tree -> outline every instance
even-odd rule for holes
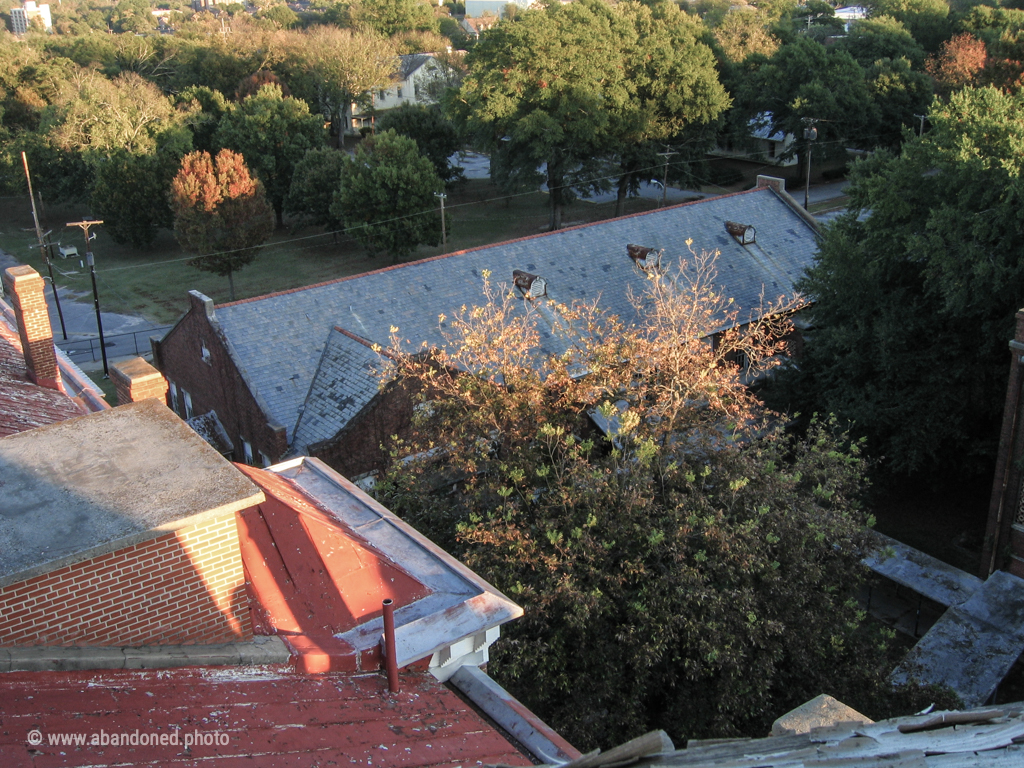
[[[428,353],[405,348],[395,328],[388,373],[420,394],[411,439],[393,446],[391,464],[374,489],[379,499],[524,606],[525,617],[502,630],[506,639],[492,650],[489,674],[583,750],[614,744],[653,728],[665,728],[674,739],[763,733],[777,714],[825,689],[876,716],[887,691],[888,662],[860,631],[863,618],[854,598],[863,572],[863,516],[856,506],[863,469],[858,447],[820,425],[798,440],[763,421],[733,359],[741,350],[754,367],[770,365],[786,325],[769,318],[723,336],[718,347],[704,342],[710,333],[738,319],[716,287],[712,255],[694,254],[685,265],[651,272],[646,292],[635,297],[636,323],[605,317],[596,305],[569,307],[548,302],[544,315],[516,289],[484,283],[485,304],[439,317],[446,344]],[[540,329],[553,319],[566,344],[562,356],[544,353]],[[587,414],[597,412],[608,427],[607,439],[588,427]]]
[[[387,252],[396,260],[414,251],[420,244],[437,245],[441,239],[441,224],[434,194],[442,192],[443,184],[429,159],[420,154],[415,141],[392,131],[384,131],[366,139],[358,146],[354,157],[346,157],[342,171],[341,186],[330,209],[331,213],[345,221],[349,232],[367,248],[371,255],[380,250]]]
[[[344,227],[344,220],[330,211],[337,192],[341,189],[342,172],[344,165],[344,156],[342,152],[333,148],[325,147],[308,151],[301,161],[296,165],[289,193],[285,201],[285,211],[312,225],[324,227],[329,230],[336,231]]]
[[[932,98],[932,82],[926,73],[913,70],[906,58],[877,60],[866,70],[866,80],[871,99],[877,111],[877,131],[873,141],[876,146],[898,150],[908,129],[916,133],[920,131],[919,116],[927,114]]]
[[[469,72],[452,107],[480,142],[499,157],[496,162],[518,176],[545,165],[551,205],[551,230],[560,228],[563,207],[579,194],[607,188],[607,159],[629,145],[669,137],[689,123],[710,121],[728,104],[728,97],[717,80],[711,50],[697,40],[698,28],[671,4],[661,4],[654,11],[634,4],[609,5],[599,0],[584,0],[568,5],[550,4],[539,10],[528,10],[488,31],[466,56]]]
[[[284,199],[288,192],[295,166],[308,151],[324,145],[323,119],[309,113],[308,105],[300,99],[283,97],[280,86],[271,84],[262,86],[256,94],[248,97],[232,107],[221,119],[215,137],[217,145],[242,153],[249,167],[261,178],[276,214],[278,225],[282,223]]]
[[[903,24],[892,17],[882,15],[870,18],[857,20],[852,23],[848,34],[839,40],[839,45],[849,52],[863,67],[867,68],[880,59],[907,59],[914,69],[919,69],[924,65],[925,51],[913,37]]]
[[[228,277],[230,297],[234,301],[233,273],[252,262],[261,246],[273,233],[273,210],[267,202],[261,183],[251,175],[241,154],[224,149],[213,158],[206,152],[194,152],[184,157],[179,171],[172,182],[170,192],[175,234],[182,247],[199,255],[188,264],[205,271]]]
[[[873,16],[888,16],[894,18],[903,24],[919,44],[928,52],[934,52],[949,35],[950,25],[948,17],[951,5],[946,0],[871,0],[867,5],[871,8]]]
[[[117,243],[129,243],[140,250],[152,244],[160,228],[170,228],[174,223],[167,193],[172,180],[180,167],[182,157],[191,150],[191,136],[185,127],[166,132],[161,136],[160,146],[153,153],[133,154],[124,150],[116,151],[95,166],[95,180],[91,193],[92,208],[105,222],[104,230]]]
[[[298,45],[293,54],[297,68],[307,69],[314,80],[313,89],[321,110],[330,120],[333,134],[340,143],[346,130],[348,113],[353,102],[360,102],[372,91],[390,86],[399,68],[399,61],[393,45],[390,40],[370,31],[357,31],[322,25],[313,28],[306,34],[296,39]]]
[[[391,130],[415,140],[421,153],[432,162],[438,175],[443,181],[449,182],[462,176],[462,169],[451,164],[449,158],[460,149],[461,143],[455,126],[436,108],[407,104],[383,113],[378,122],[378,128],[382,131]]]
[[[816,120],[818,136],[814,148],[815,156],[845,155],[846,141],[873,146],[876,121],[863,70],[847,51],[828,49],[807,37],[799,37],[793,42],[782,46],[768,61],[747,76],[741,84],[737,99],[742,108],[737,115],[744,131],[749,119],[759,114],[771,132],[781,131],[795,136],[794,151],[804,158],[806,145],[802,134],[808,120]]]
[[[757,11],[750,8],[729,12],[715,29],[714,36],[722,52],[728,60],[734,63],[740,63],[752,54],[759,54],[767,58],[772,56],[780,45],[779,39],[772,34],[767,26],[767,19]]]
[[[929,58],[927,65],[927,71],[935,80],[939,91],[945,95],[969,85],[976,85],[987,61],[987,53],[985,43],[972,35],[964,33],[955,36],[943,43],[938,54]]]
[[[1006,385],[1006,339],[1013,337],[1014,314],[1024,293],[1024,262],[1019,258],[1024,241],[1019,225],[1024,185],[1024,162],[1019,148],[1024,140],[1024,97],[991,89],[965,89],[951,96],[948,104],[935,103],[929,115],[931,129],[922,139],[905,143],[899,157],[883,153],[854,167],[848,212],[826,230],[815,264],[800,288],[817,301],[812,310],[815,332],[798,369],[782,377],[783,394],[797,410],[834,412],[866,438],[868,448],[892,474],[991,471]]]
[[[390,38],[403,32],[416,31],[438,32],[437,20],[430,5],[422,0],[360,0],[354,5],[352,13],[354,21],[374,31],[385,38]]]

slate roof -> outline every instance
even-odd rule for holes
[[[39,386],[28,379],[21,343],[17,330],[11,328],[0,312],[0,438],[89,413],[90,410],[67,395],[51,388]]]
[[[323,356],[329,335],[335,343],[331,352],[349,356],[340,365],[360,364],[351,347],[335,338],[330,329],[340,327],[372,343],[387,345],[392,325],[414,346],[439,346],[444,342],[437,318],[462,306],[483,303],[482,272],[489,269],[493,283],[511,285],[512,270],[519,269],[545,278],[550,299],[564,303],[598,300],[602,308],[627,320],[635,316],[628,290],[641,291],[645,279],[625,252],[628,243],[664,250],[666,267],[688,257],[687,239],[695,250],[721,251],[717,261],[719,284],[743,314],[759,306],[762,290],[768,300],[793,293],[793,284],[812,263],[816,247],[816,229],[773,189],[761,187],[747,191],[422,260],[313,286],[218,306],[215,316],[243,374],[269,410],[268,417],[287,428],[289,444],[294,444],[300,411],[323,360],[334,367],[334,360]],[[741,246],[724,228],[728,219],[756,228],[756,244]],[[303,423],[304,440],[312,436],[312,420]],[[337,381],[327,369],[320,378],[325,384]],[[544,344],[556,352],[557,340],[548,335]],[[353,398],[367,392],[360,382]],[[311,402],[318,403],[320,393],[313,393]]]
[[[434,57],[433,54],[425,53],[418,54],[409,54],[400,56],[400,65],[399,76],[401,80],[406,80],[416,71]]]
[[[371,349],[370,343],[336,326],[330,333],[296,428],[292,444],[295,451],[301,453],[311,444],[333,437],[372,400],[379,390],[376,372],[380,367],[380,356]]]

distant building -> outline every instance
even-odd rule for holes
[[[23,8],[12,8],[10,12],[14,35],[23,35],[27,33],[31,22],[35,19],[39,19],[44,29],[48,31],[52,28],[49,4],[38,5],[32,0],[25,0]]]
[[[401,63],[394,84],[389,87],[375,90],[371,93],[372,110],[365,111],[357,104],[353,103],[351,107],[352,113],[350,124],[353,131],[372,126],[373,114],[409,104],[428,104],[434,101],[426,86],[440,75],[440,66],[433,53],[400,55]]]
[[[852,22],[858,20],[867,18],[869,12],[866,8],[859,6],[849,6],[835,9],[834,17],[844,22],[845,31],[848,33]]]

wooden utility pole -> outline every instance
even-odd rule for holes
[[[47,269],[53,296],[59,319],[64,341],[68,338],[57,289],[54,279],[49,247],[44,241],[44,236],[39,222],[26,153],[21,152],[31,203],[35,229],[42,257]]]

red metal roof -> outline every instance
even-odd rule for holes
[[[88,413],[89,411],[62,392],[35,384],[28,379],[20,339],[0,316],[0,438]]]
[[[63,766],[206,766],[210,768],[238,768],[363,765],[375,768],[496,764],[527,766],[532,764],[456,695],[427,673],[401,673],[401,693],[389,694],[383,675],[300,674],[287,667],[234,668],[216,667],[151,671],[55,672],[8,673],[0,677],[0,765],[9,768]],[[178,734],[179,745],[119,746],[89,745],[94,736],[135,733]],[[59,734],[84,734],[84,746],[49,744]],[[197,732],[207,741],[218,738],[227,744],[197,744],[187,753],[181,741]],[[30,731],[40,731],[42,744],[29,745]]]

